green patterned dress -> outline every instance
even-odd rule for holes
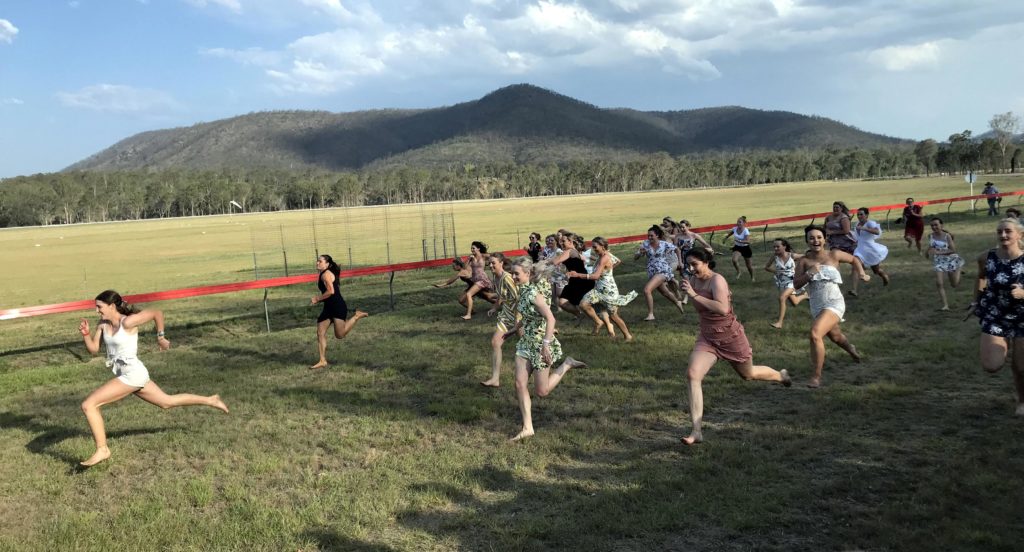
[[[631,291],[626,295],[620,295],[618,288],[613,276],[613,269],[604,270],[596,283],[594,289],[587,293],[583,300],[593,305],[603,305],[607,307],[609,311],[613,313],[618,307],[626,305],[637,297],[636,291]]]
[[[550,303],[551,297],[551,291],[550,284],[546,282],[532,282],[520,287],[520,291],[517,308],[520,315],[523,329],[523,334],[516,346],[516,355],[531,361],[531,371],[551,368],[544,360],[541,353],[542,343],[547,331],[546,319],[538,311],[534,303],[535,299],[539,293]],[[562,348],[557,338],[553,338],[549,346],[552,362],[556,361],[562,357]]]

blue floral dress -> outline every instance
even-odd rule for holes
[[[529,283],[520,287],[517,309],[521,318],[523,333],[516,346],[516,355],[526,359],[531,363],[530,371],[551,368],[543,359],[541,352],[547,329],[547,321],[537,309],[534,301],[538,294],[546,298],[546,302],[551,303],[551,289],[547,281]],[[557,361],[563,355],[561,346],[557,338],[553,338],[549,346],[552,362]]]
[[[651,246],[649,242],[643,242],[641,248],[646,254],[648,258],[647,267],[648,278],[652,278],[657,275],[663,275],[669,281],[674,279],[673,259],[678,260],[676,245],[663,240],[658,242],[657,248]]]
[[[987,255],[985,266],[987,285],[981,294],[975,312],[979,318],[982,331],[990,335],[1009,338],[1024,337],[1024,301],[1013,299],[1011,292],[1015,284],[1024,284],[1024,255],[1014,259],[1004,260],[998,257],[996,250],[992,248]]]

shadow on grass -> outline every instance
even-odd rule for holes
[[[313,541],[319,550],[363,552],[393,552],[397,549],[388,546],[369,543],[364,542],[340,535],[327,529],[316,529],[309,530],[301,534],[302,538]]]
[[[33,421],[35,417],[5,412],[0,412],[0,427],[18,428],[22,430],[39,434],[29,441],[26,445],[26,449],[35,454],[48,456],[66,464],[75,469],[79,468],[79,462],[83,458],[76,458],[53,449],[54,446],[68,439],[80,437],[91,436],[89,432],[80,428],[70,428],[58,426],[53,426]],[[160,433],[177,429],[173,427],[164,427],[160,428],[145,428],[115,431],[107,434],[108,439],[115,439],[137,435]]]

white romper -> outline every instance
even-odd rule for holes
[[[841,274],[836,267],[829,265],[819,265],[819,271],[813,275],[807,285],[812,317],[816,318],[825,309],[833,311],[842,320],[845,313],[845,301],[839,286],[842,282]]]
[[[142,362],[137,358],[138,340],[138,331],[130,333],[123,328],[124,316],[122,316],[118,329],[112,334],[103,331],[103,337],[106,348],[106,366],[110,368],[118,380],[129,386],[143,388],[150,380],[148,371]]]

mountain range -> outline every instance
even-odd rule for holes
[[[887,146],[910,142],[863,131],[831,119],[782,111],[768,111],[737,107],[718,107],[664,112],[601,108],[536,86],[521,84],[501,88],[479,99],[450,106],[427,109],[393,109],[335,113],[323,111],[279,111],[255,113],[184,127],[138,133],[71,166],[65,170],[211,169],[244,167],[249,168],[345,170],[397,166],[435,166],[507,162],[530,163],[558,163],[576,160],[624,160],[661,151],[673,155],[718,151],[763,150],[834,147],[838,148]]]

